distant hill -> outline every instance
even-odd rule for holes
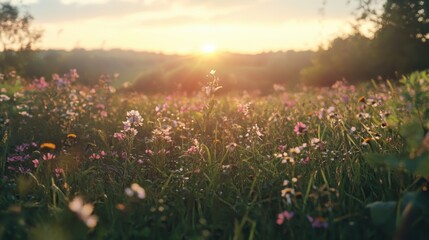
[[[189,92],[200,90],[202,83],[206,80],[206,76],[212,69],[216,69],[225,91],[243,90],[267,92],[271,91],[273,84],[282,84],[291,87],[299,83],[300,73],[302,69],[311,65],[311,60],[315,53],[310,51],[294,52],[296,51],[263,53],[254,55],[229,53],[219,53],[212,55],[168,55],[155,53],[118,50],[92,50],[76,49],[71,51],[53,50],[38,51],[26,67],[24,75],[28,77],[38,77],[45,76],[48,80],[53,73],[64,73],[72,68],[76,68],[80,75],[80,81],[89,85],[96,83],[100,75],[107,74],[119,74],[118,78],[112,85],[119,87],[126,83],[134,90],[147,93],[170,92],[179,90]]]

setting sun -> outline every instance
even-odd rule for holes
[[[211,43],[208,43],[204,44],[201,48],[201,52],[205,54],[210,54],[214,53],[217,49],[215,45]]]

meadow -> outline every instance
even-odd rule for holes
[[[301,88],[292,90],[276,84],[271,94],[260,96],[249,94],[222,94],[222,79],[218,78],[215,71],[208,73],[205,85],[198,94],[145,95],[120,91],[112,87],[113,76],[101,76],[97,85],[90,87],[79,84],[79,75],[75,69],[63,75],[54,74],[51,79],[23,79],[11,72],[0,76],[0,169],[1,173],[0,218],[0,239],[393,239],[425,239],[428,233],[427,178],[429,174],[429,135],[425,135],[429,125],[429,78],[425,72],[416,72],[396,82],[380,79],[356,87],[341,80],[329,88]]]

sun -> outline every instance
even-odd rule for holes
[[[205,54],[211,54],[215,52],[216,52],[217,48],[215,47],[217,46],[212,43],[205,43],[205,44],[201,46],[201,52]]]

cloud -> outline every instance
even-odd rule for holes
[[[66,5],[75,4],[80,5],[84,5],[105,4],[109,2],[109,0],[60,0],[61,3]]]
[[[13,1],[9,1],[13,4],[22,4],[24,5],[35,4],[39,2],[39,0],[11,0]]]

